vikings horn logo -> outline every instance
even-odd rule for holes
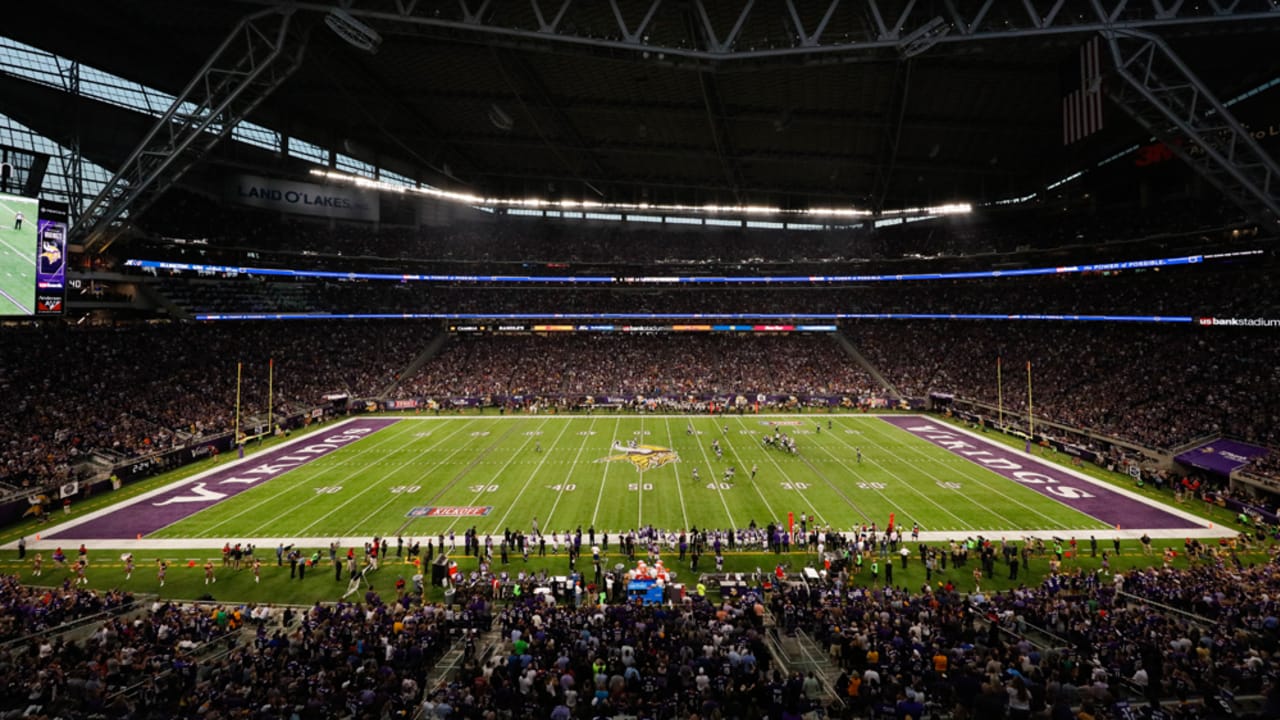
[[[63,259],[62,249],[57,242],[45,240],[41,242],[40,263],[40,272],[47,274],[54,274],[60,269]]]
[[[677,452],[669,448],[651,445],[645,445],[625,446],[615,441],[612,448],[617,454],[610,455],[600,459],[596,462],[608,462],[623,461],[630,462],[641,472],[661,467],[669,463],[679,461],[679,456]]]

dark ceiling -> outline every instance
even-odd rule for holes
[[[834,205],[889,208],[955,201],[979,202],[1021,195],[1144,138],[1134,123],[1108,104],[1104,132],[1067,148],[1062,145],[1060,67],[1074,57],[1081,37],[1071,35],[939,45],[909,60],[890,49],[808,59],[693,64],[634,52],[602,51],[560,43],[498,40],[494,36],[384,21],[371,23],[384,39],[376,55],[363,53],[327,30],[318,13],[300,13],[309,40],[303,67],[256,111],[252,120],[435,184],[492,196],[553,196],[621,201],[770,204],[791,207]],[[262,2],[144,0],[95,2],[50,0],[24,6],[24,22],[6,24],[0,33],[169,92],[179,92],[240,17],[263,8]],[[1276,22],[1267,27],[1231,23],[1168,34],[1171,44],[1218,94],[1225,98],[1280,74]],[[93,109],[82,109],[81,128],[100,155],[118,155],[132,144],[126,122],[96,122]],[[692,2],[671,0],[659,23],[648,30],[674,44],[699,42]],[[782,3],[760,1],[749,38],[788,32]],[[607,3],[578,0],[570,18],[581,25],[610,22]],[[832,28],[867,22],[858,2],[844,4]],[[21,83],[3,82],[0,99],[33,98]],[[495,113],[511,118],[509,129],[493,121]],[[635,2],[621,2],[627,12],[643,12]],[[390,0],[357,0],[357,5],[389,4]]]

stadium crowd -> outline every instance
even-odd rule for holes
[[[742,394],[753,402],[757,393],[840,395],[863,396],[875,391],[872,379],[844,355],[844,351],[828,338],[816,336],[764,336],[732,337],[702,334],[659,334],[619,337],[596,335],[499,337],[495,336],[460,337],[443,353],[395,388],[399,397],[444,397],[456,395],[522,395],[529,396],[564,395],[576,399],[584,396],[661,397],[714,394]]]
[[[1208,332],[1192,327],[1135,328],[1121,325],[907,322],[892,325],[862,323],[845,327],[845,333],[902,394],[919,396],[936,390],[997,405],[1002,397],[1005,410],[1026,412],[1028,383],[1035,416],[1156,448],[1170,448],[1207,435],[1223,434],[1270,446],[1280,445],[1280,369],[1267,359],[1276,352],[1276,341],[1267,332]],[[1004,381],[997,383],[997,360]]]
[[[209,603],[181,604],[157,601],[143,611],[109,617],[82,638],[61,632],[56,621],[42,626],[47,634],[7,649],[0,671],[0,718],[121,718],[228,717],[265,718],[411,717],[421,696],[420,683],[449,643],[450,630],[462,621],[462,614],[444,606],[412,604],[407,595],[388,605],[370,591],[359,604],[317,605],[308,610]],[[89,591],[24,589],[8,576],[0,584],[0,604],[20,619],[52,615],[43,593],[59,597]],[[12,632],[0,640],[14,640]]]
[[[1256,263],[1178,266],[1164,269],[1102,274],[1054,274],[1017,278],[753,286],[624,284],[606,288],[579,285],[488,285],[473,283],[442,284],[421,282],[314,280],[265,281],[260,277],[213,278],[170,271],[145,271],[160,276],[160,289],[175,304],[193,314],[212,312],[460,313],[501,315],[511,313],[707,313],[808,314],[861,313],[1067,314],[1218,317],[1275,317],[1280,305],[1267,290],[1277,265],[1260,259]]]
[[[76,460],[96,449],[122,459],[181,445],[230,429],[235,416],[236,364],[243,361],[242,412],[245,419],[266,411],[269,357],[274,359],[273,403],[279,415],[321,405],[327,392],[372,397],[398,380],[392,397],[427,399],[499,396],[558,396],[575,403],[586,397],[670,397],[767,394],[864,398],[888,394],[832,338],[816,335],[727,336],[698,334],[521,336],[459,336],[409,378],[396,377],[427,344],[432,331],[420,323],[319,323],[138,324],[101,328],[50,324],[5,328],[0,360],[9,371],[0,380],[0,482],[21,488],[69,479]],[[1026,365],[1030,363],[1035,417],[1156,448],[1169,448],[1215,432],[1274,447],[1280,444],[1280,372],[1272,362],[1276,343],[1264,332],[1099,324],[864,321],[843,326],[844,334],[901,395],[917,397],[939,391],[996,405],[1002,393],[1006,411],[1026,409]],[[1265,458],[1253,468],[1262,474],[1274,469],[1274,460]],[[1003,368],[1003,394],[995,381],[997,357]]]
[[[431,331],[422,325],[401,323],[304,325],[276,324],[125,324],[105,328],[55,323],[5,328],[0,346],[0,398],[0,481],[15,487],[33,487],[72,478],[74,462],[93,450],[109,451],[117,460],[155,452],[231,430],[236,409],[237,365],[243,362],[241,396],[243,417],[266,413],[269,385],[277,415],[285,415],[321,405],[324,393],[368,394],[385,387],[423,346]],[[269,379],[268,361],[274,361],[274,379]]]
[[[790,583],[771,598],[770,607],[788,632],[805,631],[821,643],[845,673],[838,682],[856,716],[879,707],[891,715],[905,701],[959,717],[1164,718],[1230,717],[1218,698],[1260,694],[1266,698],[1261,718],[1280,714],[1275,598],[1280,582],[1275,561],[1245,567],[1232,552],[1208,555],[1193,568],[1153,568],[1120,575],[1076,572],[1049,575],[1042,584],[991,595],[978,591],[965,598],[927,584],[916,592],[888,587],[849,587],[844,573],[834,574],[824,583]],[[1154,711],[1163,699],[1178,700],[1178,705]],[[1185,703],[1192,697],[1204,700],[1204,706]]]
[[[0,579],[0,606],[5,610],[0,615],[0,645],[28,636],[36,635],[77,619],[126,607],[133,603],[133,595],[116,591],[100,592],[67,584],[61,587],[38,587],[24,586],[17,575],[2,575]]]
[[[481,579],[447,605],[423,601],[414,587],[385,602],[371,587],[357,603],[317,604],[308,609],[156,602],[138,612],[127,596],[72,589],[29,590],[10,577],[0,581],[0,607],[20,618],[47,617],[44,634],[11,648],[0,668],[0,717],[215,718],[408,718],[421,711],[424,718],[701,718],[906,717],[1196,720],[1232,716],[1234,700],[1261,695],[1254,718],[1280,718],[1280,566],[1275,557],[1245,565],[1233,546],[1210,547],[1189,543],[1185,560],[1119,574],[1054,567],[1042,582],[1003,592],[960,594],[939,575],[916,590],[895,586],[851,559],[861,551],[874,564],[879,540],[886,563],[934,563],[991,574],[998,555],[1016,559],[1033,548],[975,538],[949,548],[903,541],[903,536],[866,536],[864,545],[811,530],[832,561],[818,579],[780,572],[751,577],[745,592],[718,599],[690,583],[667,604],[627,602],[620,582],[609,592],[580,575],[585,592],[569,593],[559,605],[534,590],[546,577],[520,577],[521,592],[495,593],[500,584]],[[775,627],[781,638],[804,634],[822,649],[820,666],[807,671],[778,667],[769,638]],[[92,611],[128,611],[91,625],[91,632],[66,636],[57,627],[74,614],[49,615],[50,598]],[[438,686],[427,686],[428,674],[446,649],[461,647],[461,661]],[[0,641],[11,641],[30,630],[10,622]],[[480,631],[498,631],[492,653],[480,646]]]

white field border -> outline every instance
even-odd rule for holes
[[[1090,476],[1058,463],[1053,463],[1014,447],[992,441],[977,433],[949,422],[938,422],[926,415],[900,415],[894,417],[913,417],[972,439],[983,445],[1007,452],[1026,460],[1049,467],[1100,488],[1197,524],[1199,529],[1149,529],[1139,528],[1116,531],[1085,529],[1075,531],[1059,529],[1044,532],[1043,537],[1054,536],[1062,537],[1066,533],[1074,532],[1077,536],[1103,534],[1128,538],[1140,538],[1144,533],[1153,538],[1211,538],[1235,536],[1237,532],[1229,528],[1218,527],[1212,522],[1168,504],[1153,500],[1131,490]],[[994,473],[1003,480],[1016,484],[1016,482]],[[893,426],[917,438],[915,433]],[[983,467],[980,463],[964,458],[978,467]],[[962,458],[958,453],[951,453]],[[1034,537],[1039,535],[1030,533]]]
[[[260,453],[254,453],[223,463],[219,463],[194,475],[164,485],[142,493],[128,499],[76,517],[68,521],[49,526],[47,532],[62,535],[67,531],[93,520],[126,510],[151,498],[199,481],[213,474],[223,472],[230,468],[261,462]],[[28,540],[28,547],[34,549],[51,549],[61,546],[77,546],[81,543],[90,543],[102,547],[104,542],[113,547],[137,547],[142,550],[148,547],[145,543],[164,542],[157,540],[95,539],[91,541],[68,536],[51,539]],[[267,449],[271,451],[286,449],[296,445],[314,443],[317,436],[336,432],[348,425],[377,416],[360,415],[331,424],[318,426],[315,430]],[[197,543],[193,544],[194,540],[179,539],[177,547],[203,547],[207,545]],[[14,541],[1,546],[0,549],[16,549],[18,544]],[[125,546],[125,542],[140,543],[135,546]],[[50,514],[56,516],[56,510]]]
[[[955,531],[922,531],[918,541],[932,543],[953,540],[964,536],[1053,538],[1072,536],[1086,539],[1089,535],[1135,540],[1146,534],[1155,539],[1233,537],[1238,533],[1172,506],[1152,500],[1132,491],[1094,478],[1057,463],[1051,463],[1018,449],[993,442],[970,430],[923,415],[888,413],[855,414],[839,413],[843,420],[879,421],[883,417],[909,417],[936,424],[948,430],[1039,464],[1048,465],[1075,478],[1201,525],[1197,529],[1145,529],[1100,530],[1096,528],[1015,531],[1011,533],[1008,529]],[[83,542],[88,545],[139,551],[202,549],[216,548],[217,542],[207,538],[123,539],[104,539],[82,540],[67,536],[54,539],[28,540],[28,550],[51,550],[57,547],[77,546]],[[122,503],[111,505],[49,529],[60,531],[129,507],[157,495],[198,481],[209,475],[243,463],[255,462],[256,458],[250,455],[141,494]],[[325,427],[330,431],[336,431],[348,424],[373,417],[403,421],[434,422],[461,420],[524,420],[547,416],[516,414],[497,417],[477,415],[448,415],[434,416],[373,414],[356,416]],[[369,539],[364,536],[342,537],[291,537],[234,538],[236,542],[250,543],[265,550],[283,543],[305,544],[307,540],[326,545],[332,541],[342,546],[360,546]],[[610,417],[685,418],[705,417],[698,414],[648,414],[603,412],[591,414],[556,415],[546,419],[573,419]],[[745,414],[739,417],[745,422],[749,418],[810,418],[828,415],[820,411],[809,413]],[[275,447],[286,448],[302,442],[313,442],[318,430]],[[18,544],[14,541],[0,546],[0,550],[15,550]]]

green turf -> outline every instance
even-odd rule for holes
[[[37,201],[30,199],[7,195],[0,195],[0,315],[33,315],[35,308],[37,237]],[[14,228],[15,214],[18,210],[24,214],[24,221],[21,230]]]
[[[196,599],[209,595],[216,599],[243,602],[305,605],[340,599],[349,586],[347,577],[337,580],[325,553],[318,569],[307,572],[305,578],[291,578],[289,566],[277,567],[273,549],[262,548],[258,555],[263,561],[260,583],[255,583],[248,563],[238,571],[222,567],[219,551],[214,547],[186,550],[135,551],[136,569],[131,579],[125,580],[120,550],[94,547],[90,550],[89,586],[96,589],[118,589],[176,599]],[[1007,566],[998,562],[995,577],[974,578],[975,561],[965,567],[934,570],[930,581],[934,586],[950,581],[963,593],[981,588],[988,591],[1038,585],[1049,572],[1051,553],[1031,558],[1030,566],[1017,580],[1009,581]],[[725,553],[725,572],[751,573],[758,568],[768,572],[782,562],[794,572],[807,565],[817,566],[815,554],[797,551],[786,554],[759,552]],[[69,568],[56,568],[46,551],[43,576],[31,576],[32,551],[20,562],[15,551],[5,551],[0,559],[0,572],[17,574],[25,584],[58,585],[75,577]],[[1124,572],[1134,568],[1161,564],[1161,551],[1166,546],[1181,551],[1181,540],[1154,540],[1152,556],[1144,555],[1137,540],[1123,540],[1121,554],[1111,556],[1111,572]],[[386,598],[393,595],[397,577],[410,582],[417,569],[404,558],[396,558],[394,544],[381,568],[371,578],[374,588]],[[557,556],[532,557],[527,564],[516,555],[507,566],[494,562],[494,570],[511,572],[547,570],[554,575],[568,574],[568,559],[563,547]],[[895,558],[893,585],[917,591],[927,580],[917,554],[912,555],[904,572]],[[704,555],[697,573],[673,554],[664,555],[667,566],[678,573],[677,582],[695,582],[700,574],[714,571],[713,557]],[[1062,565],[1063,572],[1091,572],[1100,568],[1101,558],[1090,557],[1087,542],[1078,558],[1068,558]],[[1268,541],[1238,554],[1245,564],[1267,563],[1274,543]],[[170,564],[164,588],[159,587],[156,575],[156,558],[163,558]],[[217,583],[205,586],[202,566],[205,561],[215,562]],[[455,555],[461,570],[468,572],[477,568],[476,558]],[[625,561],[615,544],[605,554],[606,566]],[[868,568],[852,580],[857,585],[872,585]],[[1111,537],[1099,534],[1099,552],[1112,550]],[[590,557],[578,561],[577,570],[591,577]],[[429,588],[428,600],[442,600],[441,588]],[[1190,562],[1180,553],[1173,566],[1185,569]],[[324,547],[305,547],[307,554]],[[883,571],[875,584],[884,585]],[[918,545],[907,543],[914,553]]]
[[[259,537],[323,538],[387,536],[426,537],[474,526],[482,533],[530,527],[535,516],[544,534],[591,526],[601,531],[617,532],[643,526],[725,528],[787,520],[788,513],[815,515],[820,523],[843,529],[874,522],[882,528],[893,512],[899,524],[946,532],[1107,529],[1104,524],[869,416],[811,415],[788,418],[732,417],[651,417],[609,414],[590,416],[411,418],[147,536],[217,540]],[[612,445],[631,441],[676,452],[679,459],[644,471],[624,460],[604,461],[619,454]],[[796,437],[800,452],[794,455],[762,447],[761,438],[774,430],[765,421],[800,422],[782,429]],[[411,508],[440,506],[491,507],[482,517],[410,517]],[[725,455],[718,461],[710,447],[718,439]],[[729,465],[738,470],[732,483],[723,478]],[[759,467],[755,481],[749,479],[751,466]],[[856,462],[856,448],[861,448],[864,460]]]
[[[751,512],[747,499],[775,512],[798,511],[812,503],[827,518],[839,512],[857,518],[847,499],[867,513],[883,511],[871,501],[885,502],[880,493],[856,487],[863,473],[880,472],[887,482],[905,483],[909,474],[916,488],[956,512],[954,493],[944,494],[935,482],[973,483],[977,477],[1015,499],[1058,508],[1064,522],[1082,530],[1089,521],[1042,496],[1011,495],[1019,487],[976,466],[960,467],[951,456],[872,418],[846,415],[797,415],[808,431],[813,422],[823,422],[822,434],[798,435],[802,454],[828,479],[845,478],[844,496],[831,490],[820,477],[813,487],[797,489],[796,484],[816,477],[804,460],[756,448],[758,435],[742,431],[766,431],[757,418],[728,419],[729,434],[723,432],[724,419],[692,418],[698,436],[684,435],[690,418],[643,418],[631,415],[528,417],[514,421],[487,413],[399,423],[316,463],[330,468],[302,483],[299,468],[255,490],[262,494],[252,503],[246,494],[230,501],[244,504],[233,512],[228,502],[184,521],[210,534],[204,542],[195,537],[192,549],[134,551],[138,566],[131,580],[124,581],[120,549],[91,547],[90,586],[159,594],[167,598],[197,598],[205,595],[238,601],[307,604],[320,600],[337,600],[347,588],[347,580],[335,581],[327,558],[303,580],[289,579],[289,567],[277,568],[272,548],[262,548],[262,583],[255,583],[247,567],[237,572],[219,567],[217,584],[206,586],[199,566],[208,558],[220,565],[218,550],[229,527],[270,532],[283,521],[303,525],[316,521],[322,506],[330,512],[344,500],[325,496],[325,505],[309,509],[293,504],[311,499],[315,488],[340,485],[333,477],[368,491],[363,498],[338,509],[330,520],[360,521],[362,512],[393,512],[393,505],[377,510],[390,499],[392,483],[419,482],[409,478],[431,478],[433,490],[424,485],[401,501],[411,506],[455,480],[454,488],[465,500],[489,494],[496,513],[473,521],[482,528],[491,527],[511,508],[507,521],[518,527],[536,512],[544,530],[580,513],[599,513],[598,520],[616,512],[628,517],[656,510],[662,493],[678,515],[726,517],[726,507],[740,513]],[[647,473],[644,480],[631,464],[593,462],[607,453],[613,437],[640,431],[651,445],[666,441],[681,454],[681,461]],[[88,511],[212,467],[209,460],[129,486],[118,493],[104,493],[77,504],[77,512]],[[796,552],[781,556],[758,552],[726,553],[725,570],[745,573],[784,562],[796,569],[815,560],[811,553]],[[12,549],[0,556],[0,572],[17,573],[25,583],[58,584],[71,577],[67,570],[55,568],[46,555],[44,576],[31,577],[30,555],[20,562]],[[1112,558],[1113,571],[1160,563],[1160,550],[1167,546],[1181,550],[1182,540],[1154,540],[1155,556],[1144,556],[1137,541],[1125,539],[1121,554]],[[983,589],[1001,589],[1039,582],[1048,569],[1048,557],[1034,557],[1029,572],[1012,582],[999,564],[997,576],[980,580]],[[731,462],[748,469],[752,461],[761,468],[754,486],[740,479],[726,491],[707,475]],[[394,543],[388,561],[373,582],[383,596],[392,594],[396,577],[410,578],[416,570],[395,558]],[[504,570],[547,568],[557,575],[568,570],[563,548],[558,556],[533,557],[527,566],[516,555]],[[934,572],[933,582],[951,580],[963,592],[977,587],[971,566]],[[906,573],[895,567],[894,584],[916,589],[924,582],[924,570],[913,555]],[[1225,511],[1188,503],[1184,509],[1234,528]],[[1089,557],[1086,541],[1079,558],[1067,559],[1065,571],[1097,569],[1100,560]],[[1129,478],[1087,465],[1081,470],[1103,480],[1133,489]],[[25,523],[6,529],[5,541],[51,528]],[[166,586],[159,589],[155,575],[155,558],[165,558],[171,565]],[[1266,562],[1268,543],[1240,555],[1246,563]],[[722,437],[726,462],[715,463],[708,446],[714,437]],[[990,432],[986,438],[1020,448],[1023,441]],[[1111,549],[1111,537],[1104,528],[1097,533],[1100,551]],[[700,467],[703,481],[698,488],[688,478],[693,465]],[[1171,496],[1148,487],[1140,492],[1167,503]],[[307,551],[324,550],[328,540],[300,543]],[[897,504],[915,508],[921,501],[913,492]],[[864,449],[863,467],[852,461],[852,446]],[[475,568],[475,558],[458,557],[464,572]],[[481,476],[496,479],[468,495],[468,486],[481,484]],[[1015,515],[1008,525],[1025,528],[1024,515]],[[447,527],[452,519],[417,520]],[[653,490],[628,489],[632,483],[655,485]],[[906,468],[922,464],[929,472],[908,473]],[[176,525],[163,531],[164,536],[193,537],[174,532]],[[619,560],[616,545],[607,553],[610,563]],[[1044,459],[1069,464],[1069,457],[1053,455]],[[713,567],[710,557],[703,557],[701,573]],[[881,492],[893,496],[904,488],[894,485]],[[521,488],[502,486],[529,484],[525,496],[516,497]],[[688,567],[680,568],[683,580],[695,576]],[[543,495],[536,511],[524,506]],[[381,463],[360,472],[369,459]],[[388,522],[404,524],[403,512]],[[1188,562],[1180,554],[1175,565],[1182,568]],[[542,442],[543,454],[535,452],[535,443]],[[681,564],[671,558],[667,564],[675,569]],[[250,519],[252,513],[263,514],[264,520]],[[579,570],[589,570],[589,563],[579,562]],[[870,583],[865,573],[855,582]],[[428,597],[440,600],[439,588]],[[899,519],[912,516],[899,509]]]

